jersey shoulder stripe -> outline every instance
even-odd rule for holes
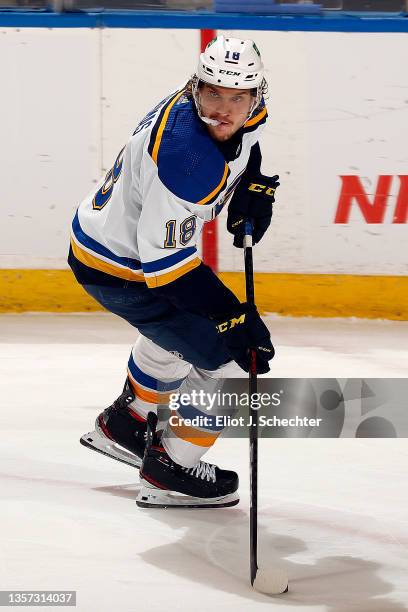
[[[151,133],[148,151],[156,165],[157,163],[158,154],[164,130],[171,110],[174,105],[181,97],[184,93],[184,88],[183,90],[176,92],[163,106],[156,120]]]
[[[248,120],[246,122],[243,127],[244,133],[247,133],[255,130],[261,125],[265,123],[268,116],[266,107],[263,103],[255,116]]]
[[[181,199],[195,204],[208,205],[214,202],[225,188],[230,171],[225,159],[197,114],[192,100],[182,90],[170,99],[163,107],[156,121],[151,133],[148,151],[152,159],[157,166],[159,178],[168,190]]]
[[[225,161],[224,171],[223,175],[219,184],[215,187],[213,191],[204,198],[197,203],[201,205],[206,204],[210,204],[216,200],[219,195],[224,189],[227,183],[228,178],[230,174],[230,170],[227,163]]]

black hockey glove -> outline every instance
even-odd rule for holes
[[[268,372],[270,368],[268,362],[273,358],[275,353],[274,348],[271,342],[270,334],[255,307],[247,303],[240,304],[240,309],[222,316],[213,318],[217,324],[218,331],[232,357],[242,369],[248,372],[250,367],[250,349],[256,349],[256,357],[257,373],[262,374]]]
[[[261,174],[256,174],[250,179],[244,178],[238,186],[234,193],[228,208],[227,227],[228,231],[235,236],[233,243],[237,248],[243,248],[243,242],[245,221],[248,219],[252,220],[253,228],[253,243],[255,244],[259,242],[270,225],[273,211],[273,204],[275,201],[275,194],[276,188],[280,185],[278,174],[271,177],[264,176]]]

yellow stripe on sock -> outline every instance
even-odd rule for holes
[[[212,446],[221,432],[214,434],[207,431],[202,431],[190,426],[185,425],[182,419],[175,414],[172,418],[172,424],[169,423],[171,429],[176,436],[181,439],[194,445],[208,448]]]

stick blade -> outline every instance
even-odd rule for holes
[[[288,592],[288,577],[286,571],[282,568],[277,566],[258,569],[254,580],[252,584],[253,588],[258,592],[270,595],[277,595]]]

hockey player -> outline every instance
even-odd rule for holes
[[[248,348],[256,348],[258,373],[266,373],[274,353],[269,333],[255,308],[241,302],[200,259],[197,253],[197,242],[204,223],[211,220],[228,204],[228,229],[234,236],[234,246],[242,247],[245,219],[252,219],[255,243],[259,241],[270,224],[278,176],[267,177],[260,174],[261,156],[258,139],[267,118],[264,96],[266,85],[260,53],[253,41],[217,36],[200,56],[197,72],[189,81],[161,102],[142,120],[107,174],[79,206],[72,224],[69,262],[79,284],[105,308],[123,318],[141,333],[132,349],[128,364],[128,375],[122,395],[97,418],[95,431],[82,437],[81,443],[115,458],[140,468],[141,490],[138,503],[143,506],[226,506],[238,503],[238,475],[200,460],[202,455],[216,440],[221,430],[211,418],[205,427],[190,427],[184,421],[204,411],[192,405],[179,408],[175,419],[160,424],[161,436],[156,430],[157,407],[168,403],[169,395],[181,387],[190,391],[228,375],[234,362],[247,372],[249,367]],[[150,412],[150,424],[147,448],[147,419]]]

